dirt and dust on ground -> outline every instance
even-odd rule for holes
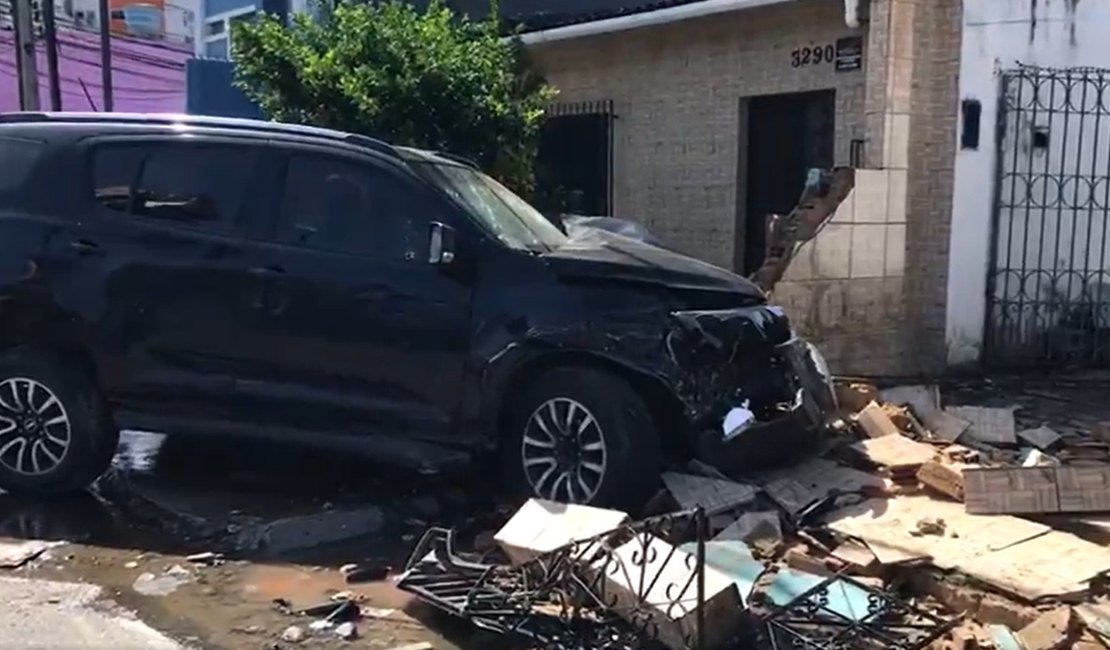
[[[439,477],[404,474],[341,455],[253,443],[246,454],[241,444],[126,433],[112,472],[89,493],[51,500],[0,496],[0,576],[99,585],[102,595],[187,647],[221,649],[318,647],[455,649],[530,647],[776,647],[799,639],[810,647],[1110,648],[1110,607],[1102,597],[1110,560],[1110,467],[1108,376],[1089,374],[1054,377],[1008,377],[942,385],[841,381],[843,428],[797,464],[755,475],[729,476],[704,463],[672,468],[644,512],[620,513],[545,506],[524,509],[485,474]]]

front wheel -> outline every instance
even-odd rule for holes
[[[611,374],[589,368],[560,368],[546,373],[533,384],[513,411],[502,452],[505,470],[523,491],[547,500],[610,507],[632,507],[643,501],[659,476],[660,444],[654,422],[643,400],[627,382]]]
[[[91,483],[107,469],[118,442],[118,433],[105,416],[102,402],[94,384],[81,369],[69,366],[52,356],[27,347],[0,353],[0,487],[9,492],[43,494],[77,491]]]

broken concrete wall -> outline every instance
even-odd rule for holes
[[[904,290],[906,212],[905,207],[906,171],[857,169],[855,186],[836,213],[815,238],[802,246],[774,293],[775,300],[785,307],[798,330],[817,341],[835,371],[856,373],[895,374],[906,356]]]

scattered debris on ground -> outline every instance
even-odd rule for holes
[[[1083,430],[1068,423],[1018,421],[1019,405],[944,404],[937,386],[917,385],[883,388],[859,381],[837,385],[843,423],[816,457],[758,475],[730,476],[706,463],[663,475],[664,490],[647,507],[654,516],[638,519],[623,512],[529,500],[490,540],[472,545],[482,554],[459,552],[450,529],[430,529],[417,545],[397,584],[404,592],[486,630],[526,638],[544,647],[639,648],[649,643],[674,650],[753,647],[1048,650],[1058,648],[1110,649],[1110,546],[1076,533],[1081,528],[1110,534],[1110,518],[1093,514],[1110,510],[1110,426]]]

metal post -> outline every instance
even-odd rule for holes
[[[705,646],[705,583],[706,555],[706,541],[708,537],[708,519],[704,510],[699,506],[695,512],[695,524],[697,528],[696,553],[696,573],[697,590],[696,613],[696,650],[704,650]]]
[[[54,0],[40,0],[43,2],[42,11],[47,61],[51,107],[52,111],[62,111],[62,105],[58,61],[58,46],[56,28]]]
[[[114,107],[112,81],[112,60],[110,30],[110,24],[111,20],[108,0],[99,0],[98,7],[101,56],[101,68],[103,92],[103,107],[105,111],[112,112]]]
[[[39,94],[33,18],[33,11],[31,0],[15,0],[12,4],[15,31],[16,53],[20,92],[20,105],[22,110],[29,111],[39,111]]]

